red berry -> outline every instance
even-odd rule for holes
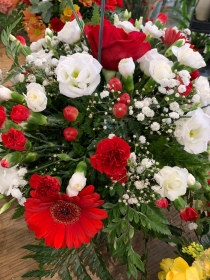
[[[121,81],[117,78],[111,78],[108,83],[110,91],[113,90],[116,92],[116,91],[120,91],[122,89],[122,85]]]
[[[124,103],[125,105],[129,105],[131,100],[130,97],[131,96],[127,93],[124,93],[120,95],[120,100],[119,101],[120,103]]]
[[[74,141],[78,135],[78,133],[77,129],[68,127],[69,128],[65,128],[63,131],[63,134],[64,138],[68,141]]]
[[[79,111],[77,110],[78,109],[72,106],[68,106],[64,108],[63,111],[64,118],[68,121],[71,122],[75,121],[79,113]]]
[[[128,108],[124,103],[118,103],[114,105],[112,110],[115,117],[120,118],[122,118],[126,115]]]

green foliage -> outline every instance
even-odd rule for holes
[[[12,219],[16,219],[22,216],[23,216],[25,210],[24,206],[18,205],[17,206],[15,212],[12,217]]]
[[[32,277],[42,278],[47,276],[52,277],[57,274],[63,280],[70,280],[74,276],[78,277],[78,279],[85,280],[90,280],[93,278],[89,274],[89,270],[94,275],[96,275],[102,279],[112,280],[113,279],[111,275],[108,271],[105,263],[103,259],[101,254],[97,248],[97,243],[93,241],[86,245],[84,245],[78,249],[71,249],[67,248],[58,250],[45,246],[41,243],[38,245],[27,245],[22,248],[29,250],[32,253],[23,258],[31,258],[37,261],[41,270],[34,270],[26,273],[22,276],[23,278]]]
[[[93,12],[93,13],[90,24],[96,25],[99,24],[100,20],[99,7],[95,4],[94,3]]]

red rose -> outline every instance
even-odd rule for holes
[[[2,128],[4,123],[6,119],[6,114],[5,110],[3,106],[0,106],[0,128]]]
[[[104,173],[109,177],[114,180],[118,180],[121,183],[126,181],[127,179],[126,170],[127,160],[129,159],[130,153],[130,147],[127,142],[119,137],[114,136],[112,139],[107,138],[99,142],[97,146],[96,153],[96,154],[90,157],[90,162],[93,167],[94,168],[99,171],[99,172]]]
[[[122,7],[123,7],[123,1],[121,0],[106,0],[105,9],[105,10],[112,11],[112,12],[115,11],[115,10],[117,6]],[[101,0],[95,0],[94,2],[99,6],[101,6]]]
[[[167,208],[168,206],[168,200],[164,198],[162,198],[156,201],[156,205],[160,208]]]
[[[151,49],[150,43],[143,41],[146,39],[146,35],[138,31],[133,31],[127,34],[124,30],[113,25],[109,21],[105,19],[104,23],[103,32],[103,37],[102,52],[101,63],[104,68],[108,70],[114,70],[118,71],[118,65],[121,59],[125,58],[132,57],[135,62],[138,59]],[[88,38],[93,57],[97,59],[98,53],[99,29],[99,25],[94,26],[92,25],[86,25],[85,28],[85,32]]]
[[[188,206],[183,210],[180,210],[180,216],[182,220],[187,221],[193,221],[197,219],[198,219],[198,214],[195,209],[192,208]]]
[[[18,130],[17,130],[12,127],[13,128],[10,128],[8,132],[2,134],[2,141],[5,147],[10,148],[8,149],[19,150],[26,150],[25,145],[27,140],[22,131]]]
[[[12,109],[10,116],[10,117],[14,122],[19,124],[20,123],[27,120],[28,119],[30,115],[30,111],[27,107],[20,104],[13,106]]]
[[[37,175],[39,174],[33,174],[30,179],[29,181],[29,185],[34,189],[30,193],[32,197],[35,197],[41,199],[50,199],[55,196],[58,195],[60,188],[60,183],[58,179],[54,177],[52,177],[48,175],[42,176]]]
[[[75,140],[77,138],[78,134],[79,134],[77,129],[72,127],[68,127],[63,130],[63,135],[66,141],[70,141],[70,142]]]
[[[59,18],[55,17],[56,18],[52,18],[50,22],[50,26],[53,31],[57,32],[61,31],[61,30],[64,26],[65,25]]]

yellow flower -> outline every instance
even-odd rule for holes
[[[166,259],[162,259],[161,264],[160,262],[160,267],[163,271],[167,273],[173,266],[174,260],[175,259],[167,258]]]
[[[69,17],[71,17],[73,13],[72,9],[71,9],[67,7],[63,9],[63,12],[64,16]],[[74,4],[74,8],[76,12],[79,11],[80,7],[78,5]]]
[[[183,258],[179,257],[174,260],[173,267],[172,266],[171,271],[168,272],[166,276],[166,280],[201,280],[199,276],[198,271],[196,267],[190,267],[186,261]]]
[[[158,274],[158,279],[161,280],[202,280],[199,275],[198,270],[196,266],[189,266],[188,264],[183,258],[179,257],[175,259],[174,260],[169,258],[167,259],[163,259],[161,263],[160,262],[160,267],[164,270],[160,272]]]

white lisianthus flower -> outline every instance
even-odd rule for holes
[[[140,68],[142,72],[143,71],[145,75],[150,76],[149,68],[150,66],[150,62],[153,60],[158,61],[162,61],[169,62],[169,60],[164,56],[158,53],[157,49],[152,49],[150,50],[144,54],[141,58],[137,60],[140,64]],[[171,67],[173,65],[172,61],[171,63]]]
[[[159,186],[155,186],[154,190],[162,196],[160,197],[165,197],[172,201],[185,194],[187,189],[188,171],[184,168],[180,168],[176,166],[174,167],[164,166],[158,173],[154,175],[154,179],[155,179]]]
[[[172,51],[175,56],[176,56],[178,61],[183,65],[191,67],[195,69],[198,69],[202,67],[206,66],[206,64],[203,58],[199,52],[195,51],[191,48],[190,49],[190,44],[187,44],[186,42],[186,44],[180,47],[174,46],[172,46]]]
[[[76,19],[75,19],[72,21],[66,22],[63,28],[58,32],[57,37],[59,41],[69,44],[71,44],[71,45],[79,41],[81,37],[81,31],[77,23]]]
[[[39,84],[35,83],[31,83],[26,87],[27,89],[27,93],[25,96],[24,94],[25,98],[28,108],[30,109],[34,112],[40,112],[44,110],[46,108],[47,104],[47,98],[45,93],[45,89]]]
[[[72,98],[80,97],[84,95],[91,95],[94,91],[100,82],[100,72],[102,68],[101,64],[95,59],[91,55],[84,53],[76,53],[67,57],[61,56],[58,65],[55,70],[59,84],[60,93],[66,96]]]
[[[121,28],[127,33],[129,33],[133,31],[138,31],[138,29],[134,27],[134,26],[131,22],[127,21],[120,21],[114,24],[117,28]]]
[[[5,87],[1,85],[0,86],[0,99],[4,101],[7,101],[11,99],[11,90],[6,87]]]
[[[201,108],[197,108],[199,109],[189,112],[186,116],[191,118],[182,118],[175,122],[176,126],[176,128],[174,134],[178,142],[182,145],[184,145],[184,150],[189,153],[194,154],[198,154],[207,151],[208,140],[209,142],[210,140],[210,117],[206,114],[203,112]]]
[[[76,196],[79,192],[80,191],[84,188],[86,184],[86,180],[87,180],[83,172],[75,172],[72,176],[69,181],[69,183],[67,187],[66,192],[70,197],[72,196]]]
[[[149,35],[153,38],[159,38],[163,35],[162,31],[160,31],[156,25],[155,25],[150,21],[148,21],[145,25],[144,27],[143,25],[141,26],[143,33],[146,33],[144,34]]]
[[[118,65],[118,69],[121,75],[125,78],[127,78],[129,76],[133,75],[135,69],[135,65],[132,58],[130,57],[131,58],[126,58],[121,60]]]
[[[43,38],[41,39],[37,40],[39,41],[33,42],[31,43],[30,48],[32,52],[37,52],[43,49],[43,46],[46,46],[45,41],[45,39]]]
[[[157,83],[161,84],[163,79],[168,78],[166,79],[171,79],[175,77],[175,75],[172,71],[171,68],[173,64],[170,60],[166,61],[165,60],[161,61],[152,60],[150,63],[149,69],[150,77],[152,77]]]
[[[198,95],[199,93],[201,104],[201,106],[206,106],[210,104],[210,86],[207,78],[202,76],[199,76],[195,81],[195,88]]]

